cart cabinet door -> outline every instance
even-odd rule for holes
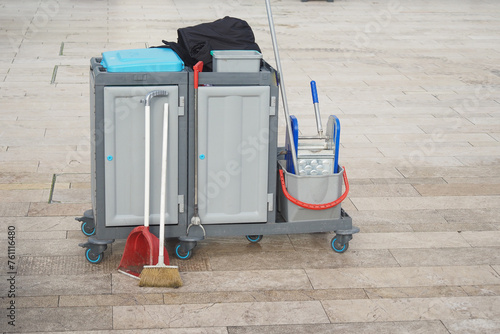
[[[169,111],[167,181],[166,218],[167,224],[178,224],[178,218],[178,112],[178,86],[129,86],[127,87],[104,87],[104,130],[106,226],[119,226],[142,225],[144,212],[145,146],[145,105],[143,100],[149,92],[156,90],[167,90],[168,96],[154,97],[151,101],[151,154],[150,183],[150,225],[159,224],[160,198],[161,158],[163,122],[163,114],[166,103]]]
[[[267,209],[269,134],[270,86],[248,86],[214,87],[199,87],[199,135],[198,140],[199,150],[198,154],[199,214],[203,224],[267,222]]]

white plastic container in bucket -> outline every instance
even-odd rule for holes
[[[293,222],[298,221],[317,220],[340,219],[341,215],[341,205],[340,203],[347,194],[347,190],[343,195],[342,188],[344,173],[344,169],[339,166],[339,172],[334,174],[326,175],[317,175],[311,176],[307,175],[301,176],[289,173],[283,169],[283,174],[287,192],[289,196],[303,203],[310,204],[314,207],[318,207],[318,204],[327,204],[339,200],[338,204],[330,208],[318,210],[303,207],[295,204],[287,198],[281,184],[281,180],[279,180],[280,201],[280,211],[286,221]]]
[[[211,53],[213,57],[213,72],[259,72],[262,56],[261,52],[250,50],[212,50]]]

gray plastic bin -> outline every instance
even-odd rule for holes
[[[213,72],[259,72],[260,68],[260,63],[262,58],[262,54],[258,51],[246,50],[215,50],[211,52],[213,59]]]
[[[327,175],[319,175],[311,176],[307,175],[301,176],[288,173],[283,168],[285,179],[285,183],[289,194],[298,200],[310,204],[323,204],[332,202],[338,199],[342,194],[343,175],[344,171],[341,167],[338,173]],[[339,204],[329,209],[319,210],[312,210],[301,207],[289,201],[282,193],[281,183],[279,187],[280,195],[280,203],[281,213],[287,222],[318,220],[337,219],[341,218],[341,205]]]

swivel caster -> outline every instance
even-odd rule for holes
[[[91,236],[95,234],[95,226],[93,226],[93,224],[84,221],[81,225],[81,230],[83,234],[87,236]]]
[[[247,235],[246,238],[249,242],[253,243],[257,243],[261,241],[263,237],[263,235]]]
[[[107,240],[100,240],[93,237],[89,237],[88,241],[85,243],[80,243],[79,246],[86,249],[85,252],[85,257],[88,262],[93,264],[97,264],[101,263],[104,257],[104,252],[107,248],[107,245],[113,243],[115,239]]]
[[[83,234],[87,236],[91,236],[95,234],[96,230],[95,228],[95,224],[92,210],[87,210],[82,217],[75,218],[76,221],[82,222],[81,226],[81,230]]]
[[[341,238],[338,237],[340,236],[336,236],[332,239],[331,244],[331,246],[334,252],[339,253],[343,253],[347,250],[349,246],[349,242],[348,241],[344,243],[341,242]]]
[[[175,246],[175,253],[176,257],[182,260],[187,260],[191,258],[193,254],[193,250],[197,245],[197,241],[195,240],[185,238]]]
[[[349,245],[349,241],[353,239],[353,234],[359,233],[360,231],[359,227],[352,226],[352,228],[348,230],[339,230],[335,231],[336,235],[334,237],[331,241],[331,246],[334,252],[339,253],[343,253],[348,250]],[[343,212],[342,213],[343,218],[344,216],[348,217],[347,213]]]
[[[104,255],[103,257],[103,253],[95,254],[92,251],[92,249],[88,248],[85,254],[87,261],[93,264],[98,264],[102,262]]]

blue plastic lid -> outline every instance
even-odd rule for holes
[[[142,49],[135,49],[112,51],[102,52],[102,61],[101,63],[106,70],[111,73],[128,72],[178,72],[184,70],[184,64],[180,57],[172,50],[167,48],[146,48]]]

